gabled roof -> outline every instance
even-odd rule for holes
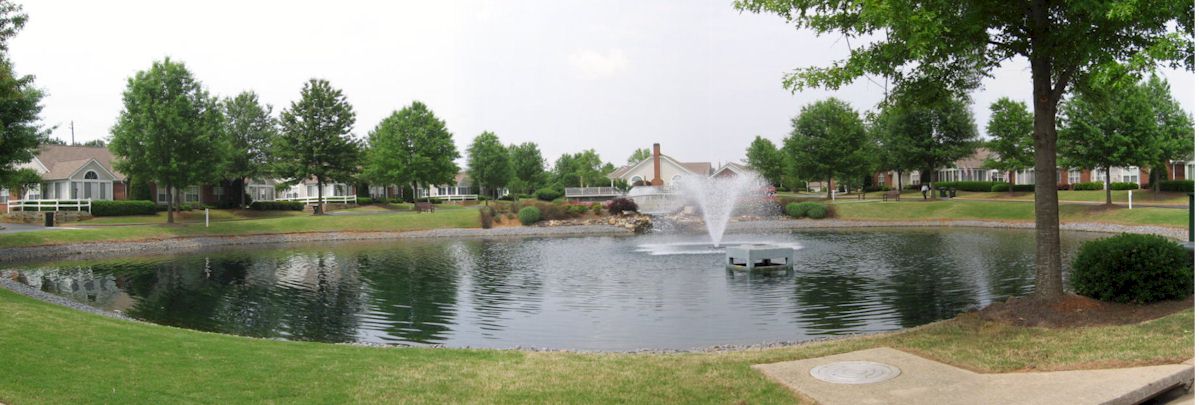
[[[710,175],[715,176],[726,170],[736,174],[742,174],[754,171],[748,167],[748,166],[733,162],[727,162],[714,171]]]
[[[124,180],[126,175],[115,170],[112,165],[114,158],[112,154],[107,148],[102,147],[55,145],[43,145],[39,149],[36,159],[40,164],[46,168],[48,172],[41,174],[44,180],[56,180],[69,178],[73,174],[93,159],[103,168],[113,174],[114,178],[119,181]]]
[[[681,162],[665,154],[661,154],[660,157],[665,162],[672,163],[680,167],[689,172],[699,175],[707,176],[711,174],[713,169],[710,162]],[[621,178],[627,173],[644,164],[652,164],[653,157],[652,156],[636,163],[623,166],[608,174],[607,177],[611,179]]]
[[[711,174],[713,169],[711,162],[682,162],[681,164],[684,168],[693,173],[704,176],[707,176]]]
[[[971,155],[961,158],[954,162],[954,167],[962,169],[975,169],[982,168],[985,161],[990,157],[992,153],[989,149],[979,147]]]

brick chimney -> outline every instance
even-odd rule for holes
[[[660,143],[653,143],[653,164],[654,176],[649,185],[656,186],[661,186],[665,184],[661,177],[661,162]]]

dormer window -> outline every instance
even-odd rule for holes
[[[98,174],[94,171],[87,171],[84,177],[85,180],[94,180],[98,179]]]

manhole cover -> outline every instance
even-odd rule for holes
[[[882,363],[867,361],[841,361],[822,365],[815,367],[810,370],[812,377],[825,382],[841,384],[868,384],[886,381],[899,376],[901,372],[899,368]]]

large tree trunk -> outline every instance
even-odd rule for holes
[[[834,185],[833,182],[833,178],[830,174],[827,178],[827,194],[826,198],[831,200],[833,195],[833,189]]]
[[[238,187],[239,191],[238,195],[238,199],[235,206],[241,208],[245,208],[245,193],[246,183],[243,177],[238,183]]]
[[[1033,5],[1034,22],[1033,53],[1030,58],[1034,91],[1034,115],[1035,179],[1034,205],[1036,234],[1035,271],[1035,285],[1034,296],[1039,299],[1048,300],[1060,298],[1063,294],[1062,282],[1058,195],[1057,196],[1056,135],[1055,120],[1058,101],[1052,86],[1053,70],[1046,52],[1037,50],[1045,46],[1040,35],[1045,35],[1048,28],[1047,5],[1041,0]]]
[[[173,192],[171,184],[167,183],[166,187],[168,206],[168,224],[174,224],[174,216],[175,196]]]
[[[324,211],[323,186],[324,182],[320,177],[317,177],[318,184],[318,198],[316,208],[314,215],[323,215]]]
[[[1015,180],[1014,171],[1009,171],[1008,174],[1009,174],[1008,179],[1008,190],[1009,196],[1014,196],[1014,184]]]
[[[1113,205],[1111,185],[1110,166],[1105,166],[1105,183],[1106,205]]]

